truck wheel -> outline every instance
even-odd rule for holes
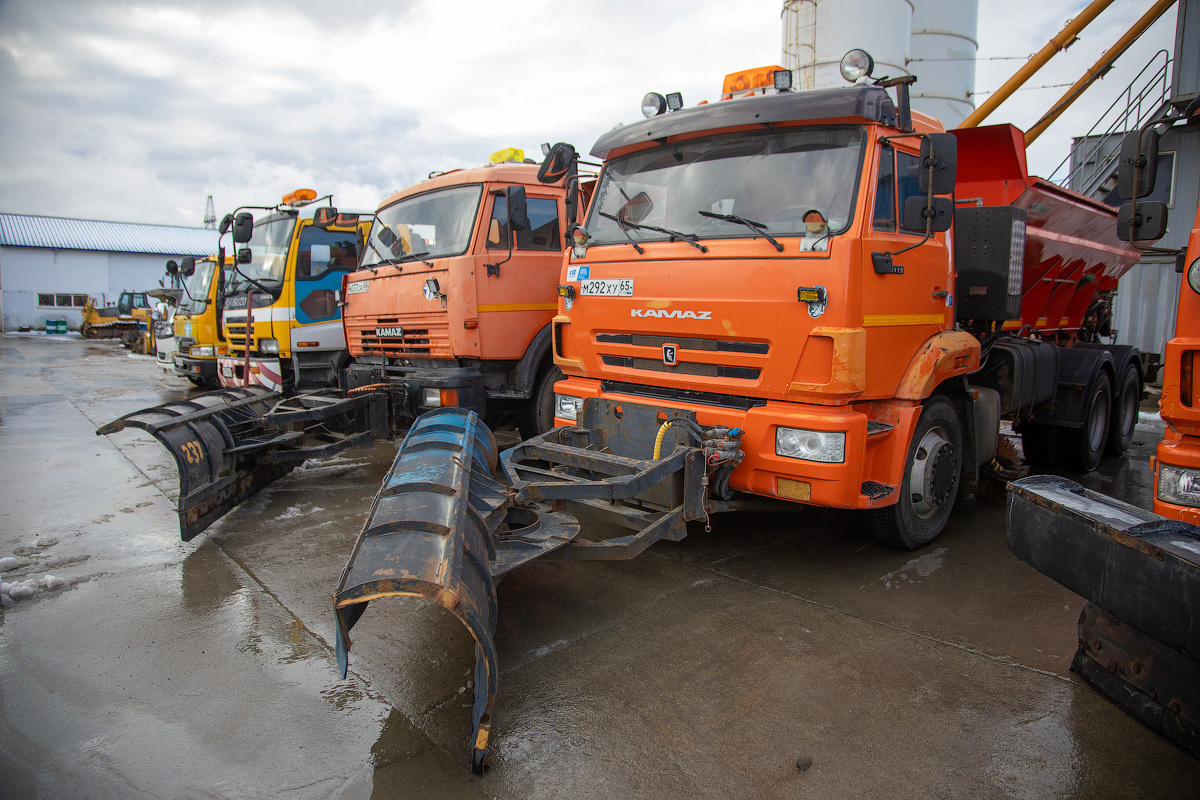
[[[1129,364],[1123,378],[1119,383],[1115,397],[1114,412],[1111,420],[1106,450],[1106,455],[1119,456],[1127,450],[1132,440],[1137,420],[1142,390],[1140,374],[1135,364]]]
[[[906,468],[897,503],[891,506],[866,511],[869,529],[876,540],[883,544],[900,549],[916,549],[934,540],[942,531],[952,510],[959,483],[963,448],[961,426],[953,404],[946,397],[934,396],[925,401],[910,445]]]
[[[1058,432],[1055,444],[1057,462],[1067,469],[1079,472],[1090,472],[1098,466],[1103,456],[1108,439],[1112,405],[1112,392],[1108,374],[1102,373],[1097,376],[1094,390],[1088,398],[1083,427],[1079,429],[1063,429]]]
[[[202,387],[206,386],[206,381],[204,378],[194,377],[189,376],[187,379],[196,387]]]
[[[530,399],[521,405],[518,423],[518,427],[523,438],[528,439],[542,434],[554,428],[554,384],[564,377],[560,369],[553,366],[541,373]]]

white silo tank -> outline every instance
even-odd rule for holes
[[[940,119],[947,129],[954,128],[974,110],[975,67],[978,48],[977,28],[978,12],[977,0],[914,0],[909,72],[918,76],[918,82],[912,86],[912,108]]]
[[[905,64],[909,56],[913,11],[913,0],[786,0],[782,9],[784,66],[796,71],[795,87],[801,90],[841,87],[847,85],[840,73],[840,60],[846,52],[856,48],[866,50],[875,60],[875,77],[908,75]]]

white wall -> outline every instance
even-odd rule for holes
[[[25,327],[44,330],[46,319],[66,319],[69,328],[77,329],[81,323],[81,310],[72,308],[44,308],[38,306],[38,293],[88,294],[107,304],[115,304],[122,290],[147,290],[158,287],[160,279],[165,279],[165,262],[171,258],[178,261],[180,256],[79,251],[18,247],[0,247],[0,288],[2,296],[3,331],[10,331]]]

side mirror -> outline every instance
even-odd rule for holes
[[[193,275],[195,271],[195,258],[190,256],[182,259],[179,270],[185,277],[189,277]]]
[[[537,179],[540,183],[551,184],[558,183],[569,177],[573,177],[576,173],[577,153],[572,145],[560,142],[553,146],[539,168]]]
[[[648,216],[653,208],[653,202],[645,191],[641,191],[626,201],[619,211],[617,216],[623,221],[638,224]],[[923,203],[924,198],[920,198]]]
[[[528,230],[530,226],[525,186],[514,185],[507,187],[506,193],[507,215],[510,229],[514,231],[521,231]]]
[[[362,227],[357,227],[356,230],[355,242],[356,260],[357,262],[361,262],[366,248],[366,236]]]
[[[254,224],[253,215],[248,212],[241,212],[235,218],[233,224],[233,242],[239,244],[249,242],[252,236]]]
[[[219,234],[222,236],[229,231],[234,222],[234,218],[232,214],[226,214],[221,221],[219,228]]]
[[[938,195],[951,194],[955,190],[957,155],[957,139],[953,133],[935,133],[923,136],[921,142],[918,178],[918,185],[921,193]],[[929,174],[932,166],[932,176]]]
[[[926,197],[917,195],[908,198],[905,202],[903,210],[902,223],[905,228],[914,231],[925,231],[929,222],[929,229],[933,232],[943,232],[950,229],[954,213],[954,202],[951,198],[933,197],[931,203]]]
[[[238,264],[247,264],[251,262],[252,256],[252,252],[250,248],[242,248],[237,251],[237,257],[236,259]]]
[[[179,265],[173,260],[167,260],[165,267],[166,273],[171,276],[176,276],[179,272]]]
[[[313,225],[323,229],[327,228],[336,221],[338,213],[336,208],[329,206],[316,208],[314,212]]]
[[[1165,234],[1167,223],[1167,208],[1165,203],[1157,201],[1144,201],[1137,204],[1136,214],[1133,213],[1133,205],[1129,203],[1125,204],[1118,210],[1117,231],[1118,237],[1123,241],[1146,242],[1158,240]]]
[[[579,202],[579,185],[577,181],[572,181],[568,187],[566,196],[565,205],[566,216],[568,225],[576,221]]]
[[[1158,132],[1151,128],[1141,132],[1141,152],[1138,151],[1138,132],[1134,131],[1125,136],[1122,143],[1118,166],[1118,194],[1124,199],[1147,197],[1154,189],[1157,169],[1159,137]],[[1134,174],[1137,170],[1136,184]]]

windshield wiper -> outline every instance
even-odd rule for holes
[[[612,219],[617,222],[619,228],[638,254],[644,254],[644,248],[639,245],[632,237],[629,233],[626,227],[626,223],[614,215],[608,214],[604,212],[598,212],[601,216]]]
[[[716,213],[700,210],[696,212],[702,216],[731,222],[745,226],[766,239],[776,248],[777,252],[783,252],[784,246],[766,232],[767,225],[747,219],[736,215]]]
[[[696,241],[699,237],[694,234],[686,234],[661,227],[636,223],[621,219],[617,216],[603,212],[597,212],[603,217],[615,220],[630,239],[630,243],[636,245],[625,230],[626,227],[642,230],[650,230],[666,234],[671,237],[671,241],[683,241],[698,249],[703,253],[707,253],[708,248]],[[643,251],[638,247],[639,254]]]
[[[435,267],[435,264],[422,257],[424,255],[429,255],[428,250],[424,254],[418,253],[406,253],[395,260],[395,263],[402,263],[414,259],[418,260],[430,267]]]

